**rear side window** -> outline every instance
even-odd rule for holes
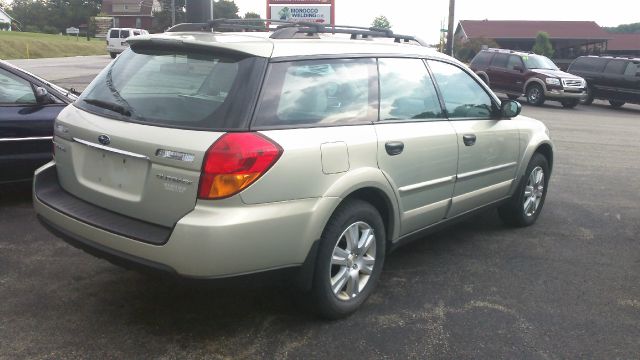
[[[119,30],[115,29],[112,29],[109,34],[109,38],[118,38],[120,37]]]
[[[333,59],[329,60],[316,60],[272,63],[263,88],[263,95],[255,120],[255,127],[295,127],[341,125],[370,123],[376,120],[377,106],[375,59]]]
[[[76,105],[82,109],[120,120],[172,127],[202,130],[231,130],[248,128],[248,117],[251,110],[250,102],[254,97],[264,69],[264,60],[240,55],[217,54],[211,51],[201,52],[194,50],[129,49],[122,53],[113,64],[102,72],[83,93]]]
[[[625,71],[627,63],[626,61],[616,60],[612,60],[607,63],[607,64],[604,70],[605,73],[610,74],[620,75]]]
[[[419,59],[379,59],[380,83],[380,120],[425,119],[440,119],[444,117],[432,79],[423,61]]]
[[[491,65],[496,67],[505,68],[507,67],[507,64],[509,59],[509,55],[505,54],[496,54],[493,59]]]
[[[474,58],[471,63],[472,68],[473,67],[484,67],[488,66],[491,60],[492,53],[491,53],[484,51],[480,51]]]
[[[452,119],[461,118],[470,118],[489,119],[494,109],[492,100],[485,90],[468,74],[464,71],[456,66],[442,62],[429,60],[428,62],[441,93],[446,106],[448,117]]]
[[[128,38],[130,35],[130,31],[128,30],[121,30],[120,33],[120,38]]]

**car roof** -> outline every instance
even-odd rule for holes
[[[376,55],[427,56],[451,60],[451,58],[431,48],[418,45],[393,43],[393,39],[355,40],[334,35],[324,35],[309,39],[275,39],[269,38],[270,32],[248,32],[236,33],[214,32],[166,32],[168,33],[138,36],[127,41],[134,45],[140,43],[186,45],[220,48],[266,58],[317,56],[324,55],[328,56],[343,55]]]

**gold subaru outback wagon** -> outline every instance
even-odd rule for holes
[[[75,246],[119,264],[141,266],[193,278],[217,278],[287,269],[321,315],[335,319],[353,313],[372,293],[382,271],[386,254],[401,244],[486,207],[497,206],[500,217],[511,226],[533,225],[542,210],[553,161],[553,148],[546,126],[536,120],[520,116],[520,103],[500,100],[476,75],[458,61],[416,43],[414,38],[372,29],[332,28],[295,22],[266,33],[225,33],[187,24],[164,34],[129,38],[130,47],[97,76],[77,101],[64,109],[55,121],[54,160],[37,170],[34,181],[34,205],[40,220],[51,232]]]

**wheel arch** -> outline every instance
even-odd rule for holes
[[[526,81],[523,87],[523,91],[526,95],[526,93],[528,89],[531,85],[536,84],[540,85],[545,93],[547,90],[546,91],[546,86],[545,84],[541,79],[533,77]]]
[[[535,150],[533,154],[538,153],[542,155],[546,158],[549,165],[549,170],[551,174],[553,167],[553,150],[550,144],[548,143],[541,143]]]

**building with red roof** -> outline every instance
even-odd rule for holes
[[[538,32],[547,32],[555,51],[555,58],[574,58],[580,55],[589,54],[599,54],[605,52],[607,48],[607,42],[614,36],[601,28],[595,21],[551,21],[483,20],[460,20],[455,33],[455,41],[465,42],[471,39],[485,38],[495,40],[501,48],[530,51],[533,47]]]

